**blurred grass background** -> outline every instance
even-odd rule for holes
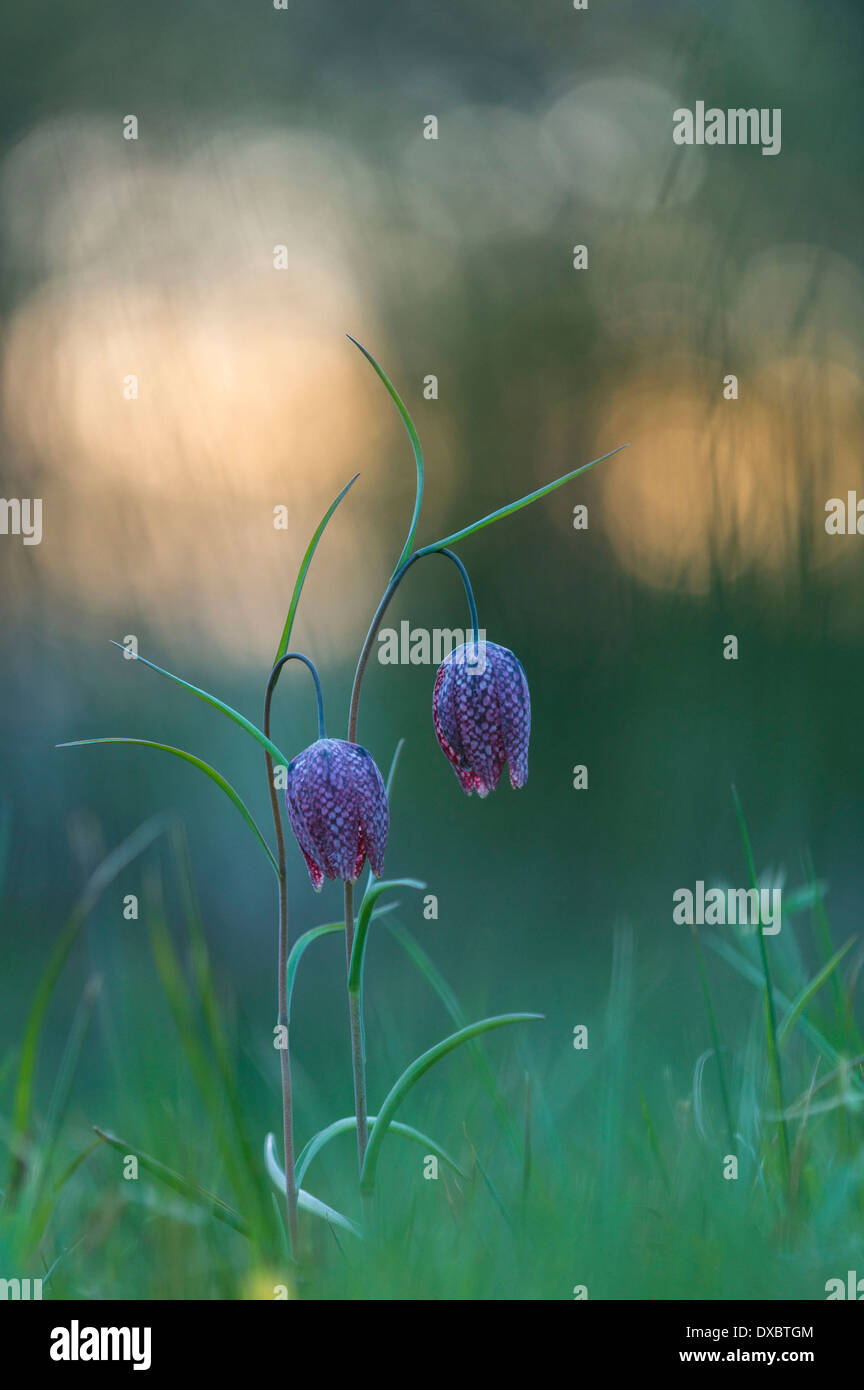
[[[595,1296],[821,1296],[825,1279],[855,1266],[850,1232],[860,1229],[860,1110],[848,1077],[826,1088],[844,1101],[817,1121],[793,1220],[779,1167],[758,991],[706,945],[706,969],[754,1162],[737,1185],[718,1179],[723,1123],[713,1063],[702,1116],[693,1072],[711,1042],[690,934],[671,923],[671,892],[698,880],[747,883],[729,784],[739,786],[761,874],[824,882],[836,948],[858,931],[862,821],[860,538],[825,536],[825,500],[863,487],[860,235],[861,15],[852,3],[623,4],[576,13],[563,4],[299,6],[89,4],[69,12],[8,6],[0,115],[0,411],[4,495],[44,498],[43,544],[0,538],[3,604],[0,753],[9,842],[2,908],[1,1114],[9,1116],[26,1012],[47,956],[86,878],[109,849],[162,809],[181,815],[250,1144],[279,1125],[273,885],[236,818],[189,769],[129,748],[52,751],[62,739],[124,733],[187,746],[220,768],[267,823],[263,762],[228,725],[107,645],[135,633],[142,651],[256,717],[299,557],[326,504],[358,467],[362,477],[332,524],[304,591],[295,640],[322,665],[331,732],[341,732],[357,648],[406,532],[413,482],[409,451],[381,386],[342,334],[356,333],[382,361],[413,411],[427,454],[423,543],[629,439],[625,453],[463,547],[488,636],[518,652],[535,709],[531,777],[523,793],[465,800],[433,740],[430,668],[372,667],[361,712],[361,737],[383,766],[405,736],[387,873],[421,876],[440,899],[437,923],[406,900],[401,916],[456,989],[469,1015],[537,1008],[547,1020],[486,1045],[520,1138],[528,1072],[536,1137],[534,1181],[520,1214],[523,1152],[506,1148],[469,1057],[452,1057],[413,1094],[406,1119],[486,1166],[509,1223],[481,1175],[456,1220],[440,1184],[422,1182],[418,1154],[387,1151],[388,1221],[374,1283],[363,1260],[322,1247],[303,1288],[317,1295],[564,1297],[580,1282]],[[38,1147],[50,1133],[51,1097],[88,980],[101,977],[52,1160],[62,1172],[97,1124],[238,1202],[151,960],[149,935],[160,896],[182,961],[187,955],[173,862],[156,846],[104,892],[58,984],[43,1032],[31,1133]],[[235,1233],[196,1223],[183,1199],[119,1180],[117,1157],[100,1148],[70,1178],[39,1253],[69,1296],[236,1296],[257,1264]],[[294,1014],[299,1138],[352,1108],[339,938],[305,959]],[[449,1027],[444,1011],[383,929],[370,942],[368,1024],[372,1096]],[[673,146],[672,110],[696,102],[783,108],[783,153]],[[768,946],[789,999],[828,957],[816,895]],[[415,569],[390,613],[417,626],[462,624],[462,594],[443,566]],[[859,944],[811,1004],[830,1046],[855,1057]],[[315,736],[307,685],[292,672],[281,684],[274,732],[290,752]],[[316,901],[292,852],[292,924],[297,931],[340,915],[336,889]],[[321,1159],[311,1190],[340,1208],[352,1204],[348,1140]],[[819,1046],[797,1038],[787,1101],[806,1091]],[[124,894],[141,894],[140,921],[122,919]],[[572,790],[573,765],[589,766],[589,790]],[[589,270],[571,269],[575,243],[589,246]],[[739,661],[721,659],[725,634],[739,636]],[[589,506],[589,530],[572,529],[572,506]],[[571,1048],[577,1023],[589,1025],[588,1053]],[[439,141],[421,138],[426,114],[439,116]],[[740,400],[721,397],[728,372],[739,376]],[[121,138],[126,114],[139,117],[139,140]],[[122,397],[127,374],[139,376],[139,400]],[[273,246],[287,246],[288,269],[273,270]],[[288,530],[272,528],[274,506],[288,507]],[[439,377],[438,400],[422,397],[427,374]]]

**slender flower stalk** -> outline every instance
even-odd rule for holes
[[[348,739],[355,742],[359,710],[359,702],[363,679],[373,645],[389,604],[410,567],[419,559],[427,555],[440,554],[449,559],[456,567],[461,577],[469,607],[471,630],[469,640],[479,632],[479,628],[476,604],[468,573],[461,559],[451,549],[443,548],[428,548],[416,552],[397,568],[392,577],[375,613],[363,644],[355,673],[350,704],[348,730]]]
[[[283,1142],[286,1204],[289,1244],[292,1255],[296,1258],[298,1247],[298,1198],[295,1180],[295,1158],[293,1128],[293,1095],[290,1056],[287,983],[288,931],[287,877],[285,845],[279,802],[275,785],[273,760],[269,751],[265,751],[267,779],[277,847],[278,884],[279,888],[277,1021],[281,1032],[280,1062],[283,1109]],[[325,737],[322,690],[317,671],[312,662],[301,653],[292,652],[285,655],[276,662],[270,674],[265,694],[263,730],[269,740],[272,697],[283,667],[291,659],[301,660],[311,670],[316,690],[319,737]]]
[[[348,999],[357,1128],[358,1164],[362,1174],[368,1139],[365,1034],[361,990],[353,991],[349,988]],[[374,641],[388,606],[409,568],[420,556],[419,551],[397,567],[375,613],[358,660],[351,696],[348,730],[348,742],[356,742],[359,702],[363,678]],[[355,932],[353,897],[353,884],[345,882],[344,911],[346,946],[346,969],[350,971]],[[462,561],[451,551],[442,548],[440,552],[456,565],[464,586],[469,607],[472,637],[479,631],[476,604],[469,577]]]

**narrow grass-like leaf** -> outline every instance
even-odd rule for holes
[[[298,1189],[298,1206],[322,1219],[329,1224],[337,1226],[360,1238],[362,1233],[359,1227],[351,1220],[302,1189]],[[270,1132],[265,1139],[265,1160],[268,1173],[279,1192],[284,1194],[285,1186],[285,1175],[276,1158],[275,1138]]]
[[[247,718],[218,698],[200,688],[195,686],[145,658],[138,653],[134,659],[176,683],[203,701],[224,714],[233,722],[252,736],[281,765],[287,765],[288,760],[271,740]],[[125,650],[120,643],[111,642],[119,648]]]
[[[207,943],[193,884],[186,831],[181,821],[172,828],[171,836],[182,908],[190,943],[190,958],[207,1034],[216,1062],[223,1095],[227,1102],[237,1146],[245,1171],[247,1185],[243,1200],[251,1212],[257,1206],[259,1218],[263,1218],[263,1203],[260,1192],[260,1165],[248,1136],[248,1128],[242,1108],[234,1061],[236,1053],[216,989]]]
[[[274,665],[286,654],[304,582],[317,546],[329,522],[339,505],[359,476],[356,472],[328,508],[315,531],[305,553],[299,569],[283,630],[274,660]]]
[[[710,936],[705,938],[713,951],[724,959],[758,990],[764,990],[764,979],[759,970],[742,954],[720,937]],[[839,1067],[844,1064],[843,1056],[816,1026],[811,1023],[805,1016],[799,1015],[797,1025],[800,1031],[813,1043],[832,1066]],[[791,1008],[792,1002],[783,992],[775,988],[773,993],[776,1004],[787,1011]]]
[[[343,1133],[356,1130],[356,1116],[353,1115],[334,1122],[313,1136],[306,1144],[297,1159],[295,1176],[297,1184],[301,1183],[312,1161],[332,1139]],[[462,1178],[467,1177],[455,1161],[435,1140],[416,1129],[397,1121],[392,1121],[389,1128],[394,1133],[405,1137],[422,1146],[452,1169]],[[368,1115],[367,1122],[370,1128],[374,1127],[377,1117]]]
[[[46,1120],[35,1159],[30,1168],[27,1185],[22,1197],[22,1207],[27,1213],[25,1220],[29,1223],[28,1240],[35,1247],[41,1238],[50,1215],[56,1193],[45,1190],[60,1129],[68,1107],[73,1082],[101,988],[101,977],[95,976],[86,985],[72,1024],[54,1086]]]
[[[704,956],[697,931],[693,927],[692,932],[696,956],[699,978],[718,1070],[718,1077],[730,1151],[734,1152],[734,1142],[735,1132],[723,1060],[721,1041],[704,961]]]
[[[779,1129],[780,1143],[787,1186],[791,1179],[791,1156],[786,1122],[784,1118],[784,1099],[782,1069],[777,1038],[777,1025],[769,963],[760,914],[757,908],[757,934],[764,979],[764,993],[766,1016],[766,1036],[769,1064],[774,1087]],[[736,788],[733,784],[732,791],[752,889],[756,890],[758,904],[759,900],[758,882],[748,829]]]
[[[789,1037],[799,1016],[839,964],[858,938],[852,936],[825,964],[795,998],[778,1031],[778,1047],[782,1049]]]
[[[417,554],[424,554],[452,546],[483,528],[514,513],[567,483],[597,464],[613,456],[630,445],[625,444],[575,469],[550,483],[432,544],[423,547]]]
[[[155,877],[146,883],[148,895],[147,927],[154,961],[173,1017],[184,1055],[210,1118],[218,1151],[225,1164],[227,1177],[235,1196],[250,1218],[261,1221],[261,1194],[247,1168],[239,1137],[226,1112],[226,1098],[218,1065],[208,1053],[200,1036],[199,1019],[194,997],[168,928],[161,896],[161,880]]]
[[[640,1107],[649,1145],[662,1180],[667,1192],[671,1190],[671,1186],[660,1148],[655,1128],[645,1095],[640,1087],[638,1092],[640,1101]]]
[[[438,968],[414,937],[402,923],[391,921],[385,925],[441,1001],[446,1011],[458,1028],[466,1027],[468,1018],[455,993]],[[516,1129],[492,1070],[484,1054],[480,1043],[473,1041],[467,1047],[476,1064],[485,1088],[495,1109],[499,1121],[512,1147],[518,1149],[519,1140]]]
[[[309,930],[296,939],[290,951],[286,967],[287,987],[287,1021],[290,1022],[292,1000],[294,983],[299,962],[309,945],[321,937],[339,932],[344,932],[345,926],[344,921],[319,926]]]
[[[275,857],[251,814],[242,799],[233,787],[218,771],[198,757],[188,752],[166,744],[145,739],[126,737],[102,737],[66,742],[55,746],[59,748],[77,747],[101,744],[126,744],[147,747],[168,753],[185,761],[205,773],[224,793],[236,807],[251,830],[270,861],[271,866],[278,878],[278,867]]]
[[[248,1228],[238,1213],[218,1197],[168,1167],[146,1153],[96,1126],[92,1128],[102,1141],[124,1155],[130,1154],[137,1158],[140,1167],[154,1176],[169,1187],[243,1235],[248,1235]]]
[[[25,1027],[13,1108],[11,1147],[14,1163],[19,1141],[27,1126],[31,1108],[35,1070],[39,1041],[47,1007],[64,965],[90,912],[107,886],[157,838],[170,825],[167,817],[160,815],[147,820],[105,857],[90,877],[81,896],[60,931],[40,979]]]
[[[386,891],[404,887],[422,891],[427,885],[419,880],[403,879],[378,882],[368,889],[365,894],[358,913],[354,939],[349,967],[347,986],[350,993],[358,993],[361,987],[367,935],[374,908],[378,898]]]
[[[394,572],[398,570],[411,553],[421,510],[424,485],[424,467],[422,450],[418,434],[410,415],[401,398],[386,373],[371,353],[348,333],[348,338],[356,346],[372,365],[396,405],[410,439],[415,462],[416,476],[415,503],[408,535]]]
[[[369,1139],[361,1174],[361,1190],[368,1195],[373,1191],[378,1160],[383,1140],[399,1106],[416,1083],[435,1063],[464,1043],[494,1029],[514,1023],[541,1020],[543,1015],[531,1013],[515,1013],[491,1017],[471,1024],[445,1039],[415,1059],[392,1087],[378,1113],[377,1120]]]
[[[309,930],[296,939],[290,951],[286,967],[287,987],[287,1016],[290,1023],[291,1008],[294,984],[299,963],[309,945],[319,938],[339,932],[344,932],[345,927],[344,920],[319,926]],[[399,904],[393,903],[376,908],[371,915],[373,920],[388,913]]]

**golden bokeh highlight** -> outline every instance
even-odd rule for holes
[[[643,372],[615,393],[603,418],[604,438],[625,435],[633,441],[632,449],[608,462],[601,474],[603,524],[622,566],[651,587],[706,594],[714,581],[731,582],[746,574],[779,584],[807,556],[807,564],[827,565],[842,557],[842,539],[825,536],[825,502],[831,497],[863,490],[864,392],[861,376],[840,365],[787,356],[739,380],[740,399],[722,399],[724,371],[718,364],[690,364],[679,373]]]

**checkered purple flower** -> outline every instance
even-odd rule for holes
[[[319,891],[324,877],[350,882],[357,881],[367,856],[375,877],[381,876],[389,826],[389,811],[386,792],[380,772],[368,751],[360,745],[337,739],[321,738],[291,761],[287,768],[286,804],[291,825],[305,859],[313,887]]]
[[[483,641],[476,645],[457,647],[438,669],[433,696],[433,719],[438,742],[452,765],[464,791],[469,795],[475,790],[482,798],[497,786],[504,765],[508,762],[511,787],[523,787],[528,777],[528,748],[530,733],[530,696],[523,668],[511,651],[496,644]]]

